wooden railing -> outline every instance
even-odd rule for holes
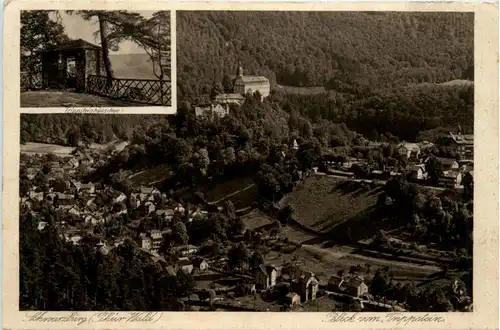
[[[127,101],[152,105],[171,106],[171,81],[147,79],[130,79],[114,78],[109,81],[107,77],[102,76],[91,75],[87,77],[86,92],[90,94],[94,94]]]

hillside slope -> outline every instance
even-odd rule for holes
[[[326,233],[340,226],[347,228],[351,228],[353,232],[358,228],[364,227],[370,219],[371,215],[374,211],[378,196],[382,191],[382,187],[376,187],[372,188],[342,179],[326,176],[313,176],[308,178],[305,182],[281,201],[281,206],[291,205],[295,211],[295,217],[297,221],[306,227],[316,231]]]
[[[308,86],[322,86],[328,82],[331,88],[341,89],[348,85],[375,85],[379,87],[392,87],[421,82],[442,82],[455,79],[473,79],[473,14],[464,13],[340,12],[201,12],[179,12],[177,16],[178,69],[180,93],[186,95],[199,93],[210,86],[215,79],[221,81],[224,74],[233,74],[239,59],[248,74],[264,75],[281,85]]]

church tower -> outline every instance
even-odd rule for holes
[[[237,72],[236,76],[239,77],[243,77],[243,69],[241,63],[241,61],[239,61],[238,64]]]

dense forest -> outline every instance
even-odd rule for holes
[[[127,141],[132,139],[134,131],[140,127],[147,127],[153,124],[158,124],[168,121],[168,117],[159,115],[93,115],[69,114],[35,115],[21,114],[20,137],[21,143],[32,142],[49,143],[72,146],[77,146],[79,142],[98,143],[104,144],[118,139]]]
[[[424,85],[386,90],[361,99],[339,95],[294,95],[282,93],[273,93],[264,103],[259,102],[259,107],[273,109],[280,115],[270,118],[275,130],[282,130],[285,123],[289,124],[292,132],[303,132],[305,136],[314,135],[329,147],[345,147],[350,145],[355,132],[361,134],[368,140],[385,142],[402,140],[411,141],[424,140],[436,142],[450,131],[456,131],[458,124],[465,133],[473,133],[474,113],[474,87],[470,85],[429,85]],[[174,116],[148,115],[97,115],[93,116],[67,115],[44,116],[38,115],[23,115],[20,134],[22,144],[27,141],[74,145],[80,140],[98,143],[106,143],[116,139],[130,140],[145,133],[150,125],[173,121]],[[231,117],[238,117],[252,109],[256,104],[251,103],[240,108],[234,107]],[[266,114],[255,114],[250,117],[273,116],[272,112]],[[186,102],[184,108],[192,112],[192,105]],[[351,132],[351,137],[338,136],[347,131]],[[340,131],[335,128],[333,136],[329,127],[343,127]],[[291,138],[298,136],[292,134]]]
[[[457,79],[473,80],[473,23],[474,17],[472,13],[460,13],[348,12],[212,12],[181,12],[177,14],[178,60],[178,81],[180,98],[194,96],[209,90],[214,81],[222,81],[224,75],[234,74],[238,61],[242,62],[247,74],[265,75],[274,83],[293,86],[321,86],[341,92],[354,92],[366,89],[390,88],[425,82],[440,83]]]

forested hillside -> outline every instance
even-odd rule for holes
[[[66,114],[38,115],[39,114],[23,114],[21,117],[20,137],[21,143],[29,142],[52,143],[56,144],[76,146],[80,141],[94,143],[107,143],[116,139],[125,140],[129,140],[133,138],[134,132],[140,133],[142,129],[146,129],[150,126],[156,124],[160,124],[168,121],[168,117],[159,115],[96,115]]]
[[[351,93],[366,88],[400,87],[411,83],[430,82],[443,82],[455,79],[473,79],[473,14],[468,13],[328,12],[204,12],[181,12],[177,13],[178,79],[180,96],[192,96],[209,90],[214,81],[221,81],[224,75],[234,74],[237,61],[241,60],[247,74],[265,75],[274,83],[297,86],[325,86],[330,89]]]

